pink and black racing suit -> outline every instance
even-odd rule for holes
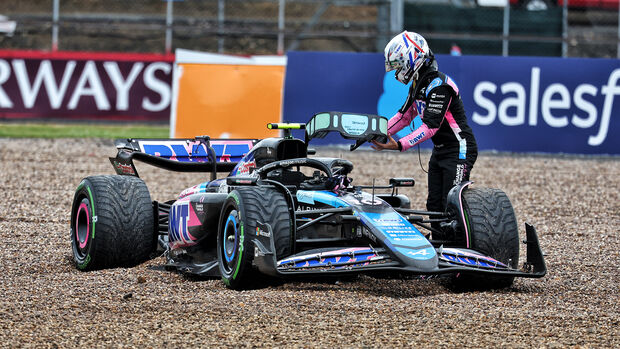
[[[404,151],[430,138],[435,143],[429,164],[427,210],[432,211],[444,211],[448,192],[453,186],[469,179],[469,175],[477,157],[477,145],[472,131],[467,122],[466,116],[458,88],[452,79],[446,75],[436,70],[430,70],[420,78],[417,84],[412,84],[407,100],[401,109],[389,120],[388,133],[393,135],[410,124],[417,115],[421,117],[422,125],[398,141],[400,151]]]

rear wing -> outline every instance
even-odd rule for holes
[[[168,170],[182,172],[211,172],[214,180],[218,172],[231,172],[238,163],[253,147],[260,140],[254,139],[211,139],[207,136],[200,136],[193,139],[118,139],[114,142],[118,151],[116,157],[109,158],[117,174],[138,176],[133,160],[138,160],[151,165]]]

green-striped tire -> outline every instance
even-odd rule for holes
[[[243,289],[252,287],[259,273],[251,267],[254,254],[254,246],[251,240],[256,236],[257,222],[265,223],[271,226],[276,249],[276,257],[280,258],[291,254],[291,230],[292,224],[287,202],[283,194],[272,187],[249,187],[234,189],[223,204],[217,239],[217,251],[219,268],[222,279],[226,286],[232,289]]]
[[[519,238],[517,220],[511,202],[505,193],[499,189],[483,188],[467,188],[463,193],[463,204],[468,226],[470,248],[489,256],[513,268],[519,268]],[[458,288],[490,289],[507,287],[513,284],[514,277],[504,276],[473,274],[466,274],[460,273],[453,281]]]
[[[73,257],[76,267],[81,270],[88,270],[118,267],[129,267],[134,266],[148,259],[155,246],[153,208],[149,192],[144,182],[137,177],[112,175],[90,176],[82,180],[75,193],[72,206],[71,217],[71,237]]]

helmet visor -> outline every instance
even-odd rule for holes
[[[396,62],[386,60],[385,63],[385,71],[388,72],[398,68],[398,63]]]

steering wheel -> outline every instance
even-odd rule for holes
[[[273,162],[266,165],[256,170],[256,172],[261,179],[265,179],[268,173],[278,169],[286,169],[293,166],[302,166],[314,168],[325,172],[328,177],[332,177],[332,170],[324,163],[320,161],[314,159],[308,158],[299,158],[295,159],[283,160]],[[352,163],[351,168],[352,170]]]

